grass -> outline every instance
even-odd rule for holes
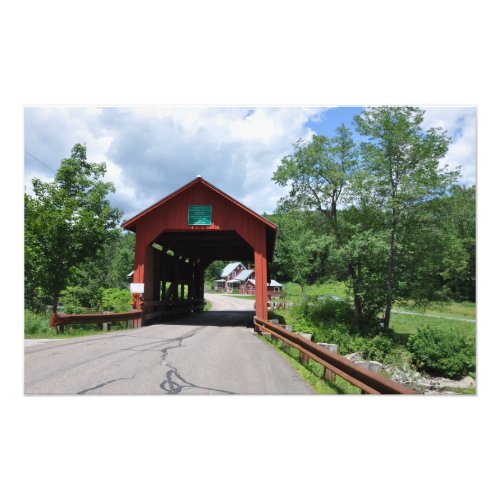
[[[294,283],[285,283],[283,286],[283,298],[289,302],[300,302],[304,296],[309,296],[311,297],[325,295],[334,295],[347,300],[350,296],[350,292],[347,286],[341,282],[327,282],[327,283],[311,285],[305,285],[303,294],[299,285]]]
[[[393,338],[394,346],[387,352],[376,346],[370,345],[369,341],[363,342],[348,336],[342,324],[326,320],[325,324],[317,324],[312,320],[298,315],[294,307],[287,309],[276,309],[268,314],[270,318],[278,319],[281,324],[287,324],[299,330],[315,334],[316,338],[339,344],[342,354],[364,349],[372,354],[364,354],[389,365],[404,366],[412,357],[406,345],[409,337],[418,333],[419,329],[427,326],[433,329],[453,332],[457,335],[465,335],[474,339],[476,335],[476,326],[475,322],[460,321],[459,319],[475,319],[475,304],[468,302],[459,303],[453,302],[446,303],[430,303],[424,306],[415,304],[405,303],[405,310],[423,314],[433,314],[447,317],[438,317],[418,315],[400,314],[393,312],[390,325],[395,334]],[[336,295],[340,296],[341,288],[332,284],[327,284],[320,287],[309,287],[309,292],[315,289],[325,295]],[[335,341],[322,339],[322,336],[335,338]],[[294,304],[299,305],[302,299],[298,299]],[[456,391],[463,394],[470,393],[466,391]]]
[[[255,301],[256,300],[255,296],[251,295],[237,294],[225,294],[234,298],[243,299]]]
[[[97,329],[96,325],[73,325],[71,326],[65,326],[64,333],[57,333],[55,328],[50,328],[46,330],[45,329],[36,333],[25,333],[25,339],[66,339],[76,337],[88,336],[105,334],[110,332]],[[127,328],[127,322],[120,322],[117,324],[111,326],[111,331],[123,330]]]
[[[64,329],[64,333],[57,333],[55,328],[49,327],[50,318],[50,314],[46,313],[34,313],[25,309],[24,320],[24,335],[26,339],[67,339],[67,338],[102,334],[107,332],[100,329],[94,324],[80,325],[67,325]],[[112,331],[122,330],[127,328],[127,321],[122,321],[110,326]]]
[[[206,300],[205,303],[203,310],[204,312],[209,311],[212,309],[212,303],[210,301]]]
[[[410,300],[408,303],[401,304],[395,303],[395,309],[402,311],[407,311],[416,312],[422,314],[431,314],[445,316],[460,319],[476,319],[476,304],[471,302],[434,302],[424,305],[420,305]]]
[[[330,383],[322,379],[323,370],[323,366],[313,360],[309,360],[307,365],[302,364],[299,360],[299,352],[295,349],[291,348],[286,352],[279,346],[280,342],[273,341],[263,336],[259,337],[274,349],[296,370],[303,380],[307,382],[316,394],[361,394],[361,391],[356,387],[350,384],[337,376],[335,383]]]
[[[390,326],[395,332],[397,334],[406,336],[417,333],[417,329],[427,326],[444,329],[451,330],[459,334],[465,334],[471,336],[475,336],[476,332],[476,324],[450,319],[437,318],[425,316],[418,316],[399,314],[396,313],[391,315],[391,321]]]
[[[390,327],[399,335],[409,335],[417,333],[417,329],[427,325],[451,330],[473,336],[477,333],[475,323],[456,321],[450,318],[463,319],[476,319],[476,304],[471,302],[430,302],[423,306],[412,301],[403,303],[395,303],[394,310],[444,316],[448,318],[438,318],[423,316],[399,314],[393,310]],[[306,286],[303,295],[299,285],[287,282],[284,286],[284,297],[286,301],[297,304],[301,302],[304,296],[334,295],[347,300],[351,298],[349,288],[343,282],[330,282],[322,284]],[[275,310],[275,314],[281,315],[280,323],[293,324],[293,315],[291,310]]]

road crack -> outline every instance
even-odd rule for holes
[[[79,395],[83,395],[88,393],[89,392],[105,386],[120,380],[129,380],[132,378],[117,378],[119,379],[114,379],[100,384],[91,388],[82,390],[83,391],[78,392]]]

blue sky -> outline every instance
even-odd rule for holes
[[[281,159],[293,150],[292,146],[299,138],[310,139],[313,134],[333,135],[340,124],[352,125],[352,117],[363,110],[359,107],[318,108],[278,107],[254,108],[232,107],[216,108],[204,107],[72,107],[25,108],[25,191],[30,192],[32,177],[51,180],[62,159],[69,156],[72,147],[76,142],[87,143],[89,161],[96,162],[105,161],[108,167],[107,179],[113,181],[118,191],[110,197],[113,204],[123,209],[127,219],[199,175],[258,212],[273,211],[279,198],[288,190],[277,186],[270,180]],[[442,126],[454,140],[444,161],[452,166],[462,165],[462,184],[475,183],[476,137],[475,108],[426,108],[424,127]]]
[[[356,115],[361,113],[363,109],[362,107],[341,107],[337,108],[328,108],[319,114],[319,119],[310,119],[306,125],[312,129],[316,134],[321,135],[332,136],[335,132],[336,128],[343,123],[348,127],[352,125],[353,117]]]

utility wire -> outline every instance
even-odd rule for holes
[[[24,150],[25,153],[37,161],[44,166],[50,170],[55,174],[56,174],[56,172],[53,168],[49,166],[41,160],[30,153],[26,150]]]

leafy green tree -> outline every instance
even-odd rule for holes
[[[279,226],[274,261],[271,265],[270,272],[279,279],[293,282],[299,284],[303,293],[306,285],[325,281],[330,275],[330,271],[332,258],[333,238],[329,233],[321,230],[324,221],[319,218],[316,212],[290,211],[282,211],[269,218]]]
[[[121,217],[121,211],[110,206],[107,195],[115,190],[113,184],[102,180],[106,171],[106,163],[88,163],[86,146],[77,143],[72,149],[70,158],[63,159],[53,182],[44,183],[38,179],[33,180],[34,196],[25,195],[25,299],[29,307],[35,308],[48,302],[52,305],[52,310],[56,311],[61,293],[67,285],[75,268],[85,262],[94,258],[98,253],[117,232],[116,227]]]
[[[437,300],[475,301],[475,187],[462,187],[454,184],[448,191],[446,195],[421,204],[408,213],[402,221],[401,246],[404,250],[404,259],[399,259],[399,285],[398,292],[401,297],[413,299],[418,301]]]
[[[361,175],[358,169],[358,153],[350,129],[343,124],[337,128],[335,136],[331,139],[324,136],[313,136],[311,142],[307,143],[301,140],[294,145],[295,149],[294,153],[283,158],[273,176],[273,180],[283,186],[290,186],[290,192],[287,198],[281,201],[283,209],[294,207],[305,210],[315,209],[322,214],[327,225],[327,232],[333,236],[337,247],[341,247],[346,240],[339,222],[339,206],[344,202],[352,200],[354,180]],[[362,299],[359,287],[359,279],[360,259],[350,259],[344,251],[346,271],[352,284],[356,320],[361,328],[364,323]]]
[[[205,284],[210,287],[214,280],[220,279],[220,275],[223,270],[225,266],[225,262],[217,260],[208,265],[205,270]]]
[[[135,244],[135,233],[126,232],[119,235],[118,237],[111,240],[104,250],[102,259],[105,270],[104,285],[109,288],[119,288],[123,289],[128,288],[129,282],[128,274],[134,270]]]
[[[386,262],[386,292],[384,326],[388,330],[397,281],[398,258],[403,253],[398,251],[399,240],[402,230],[402,222],[406,214],[416,206],[444,194],[446,190],[457,177],[458,173],[440,169],[440,161],[446,154],[450,140],[442,130],[435,128],[423,130],[422,125],[425,111],[412,107],[379,107],[366,109],[354,119],[359,133],[368,139],[360,145],[365,174],[362,185],[366,202],[375,204],[382,209],[385,215],[388,240],[388,248]]]

